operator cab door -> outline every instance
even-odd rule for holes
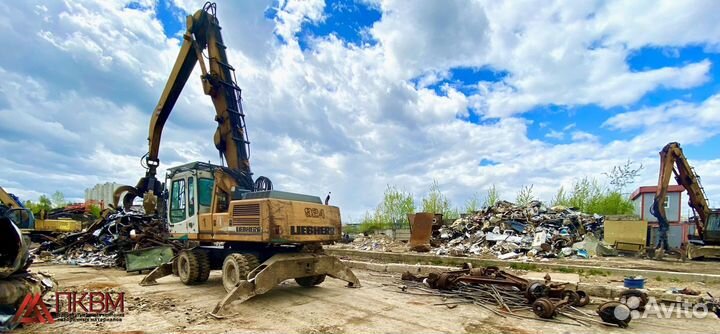
[[[19,227],[18,228],[25,230],[35,230],[35,219],[33,213],[29,209],[23,208],[14,208],[8,210],[4,215]]]
[[[176,234],[198,234],[198,223],[197,179],[194,175],[187,173],[183,173],[173,177],[170,187],[168,218],[171,233]]]

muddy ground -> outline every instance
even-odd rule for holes
[[[708,333],[708,329],[717,327],[720,322],[713,314],[703,319],[670,318],[666,319],[651,318],[634,320],[628,329],[615,328],[597,324],[586,326],[551,323],[533,319],[533,313],[524,314],[531,319],[503,318],[477,306],[461,304],[452,309],[432,304],[443,302],[441,298],[399,293],[397,276],[366,271],[355,270],[364,287],[354,289],[345,287],[344,282],[328,278],[320,287],[302,288],[288,280],[272,291],[241,304],[232,304],[225,312],[228,317],[220,320],[210,317],[207,313],[224,294],[219,273],[213,272],[208,283],[196,286],[184,286],[173,276],[160,279],[158,286],[142,287],[137,284],[142,276],[115,269],[98,269],[61,265],[35,264],[32,269],[54,274],[62,290],[109,289],[126,292],[125,315],[121,322],[97,323],[83,323],[58,321],[54,324],[35,324],[15,331],[19,333],[84,333],[97,332],[130,333],[393,333],[622,333],[659,333],[696,332]],[[585,306],[585,311],[592,313],[598,305]]]

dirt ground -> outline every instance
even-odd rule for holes
[[[591,266],[646,270],[658,270],[674,272],[697,273],[715,274],[720,276],[720,261],[715,259],[699,260],[690,260],[682,261],[674,256],[667,256],[662,260],[656,260],[643,257],[638,257],[625,255],[613,257],[594,257],[589,259],[575,258],[568,258],[542,259],[537,258],[527,262],[530,263],[546,263]],[[425,253],[420,253],[408,251],[406,244],[401,247],[397,247],[387,252],[396,253],[401,253],[425,255],[433,255],[433,252]],[[345,249],[356,250],[355,246],[346,244],[324,246],[329,249]],[[490,255],[471,255],[467,258],[478,259],[482,259],[497,260],[497,257]]]
[[[583,333],[647,333],[707,332],[708,328],[716,328],[720,322],[713,314],[703,319],[688,319],[681,318],[661,319],[651,318],[634,320],[626,330],[592,323],[589,327],[545,322],[534,319],[531,313],[525,314],[531,319],[503,318],[474,305],[461,304],[452,309],[432,304],[443,302],[441,298],[399,293],[397,277],[368,271],[355,271],[364,286],[360,288],[346,288],[343,281],[329,279],[317,288],[302,288],[288,280],[272,291],[241,304],[232,304],[225,312],[228,317],[220,320],[210,317],[207,313],[224,294],[219,273],[213,272],[208,283],[196,286],[185,286],[172,276],[160,279],[158,286],[142,287],[137,284],[142,276],[114,269],[99,269],[61,265],[33,264],[33,270],[53,273],[62,291],[88,289],[111,289],[125,292],[125,316],[121,322],[87,323],[58,321],[54,324],[35,324],[16,330],[17,333],[83,333],[98,332],[131,333],[353,333],[552,333],[562,332]],[[586,312],[593,313],[597,306],[592,304],[585,307]]]

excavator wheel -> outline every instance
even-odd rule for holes
[[[208,280],[211,269],[210,262],[208,254],[204,251],[195,249],[197,250],[193,250],[198,260],[199,268],[199,273],[198,277],[197,282],[198,283],[206,282]]]
[[[234,289],[237,284],[242,280],[248,280],[248,274],[259,265],[257,257],[249,254],[231,253],[225,259],[222,268],[222,277],[223,285],[226,291],[229,292]]]
[[[322,274],[324,275],[319,275],[295,278],[296,283],[301,286],[306,287],[310,287],[318,285],[324,282],[326,275]]]
[[[205,252],[198,250],[184,250],[179,253],[177,260],[178,276],[183,284],[190,285],[201,283],[207,280],[209,273],[209,260],[207,255]]]

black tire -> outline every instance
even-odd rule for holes
[[[578,306],[578,303],[580,299],[580,295],[576,292],[571,290],[564,290],[562,293],[562,297],[563,299],[567,298],[568,300],[568,304],[574,306]]]
[[[222,277],[223,285],[226,291],[229,292],[242,280],[246,280],[249,273],[258,266],[258,258],[252,255],[237,253],[232,253],[227,256],[223,262],[222,271]]]
[[[649,300],[648,295],[644,292],[639,290],[629,289],[631,290],[626,290],[621,293],[619,300],[619,302],[626,305],[632,309],[640,311],[643,311]]]
[[[318,285],[324,282],[326,275],[322,274],[322,275],[309,276],[305,277],[301,277],[295,278],[296,283],[301,286],[306,287],[310,287]]]
[[[198,249],[193,249],[193,253],[196,257],[198,261],[199,267],[199,272],[198,277],[196,283],[202,283],[207,281],[211,270],[209,256],[205,251]]]
[[[186,285],[192,285],[197,284],[200,276],[200,264],[196,255],[194,251],[188,250],[184,250],[179,253],[177,260],[178,275],[182,283]]]

